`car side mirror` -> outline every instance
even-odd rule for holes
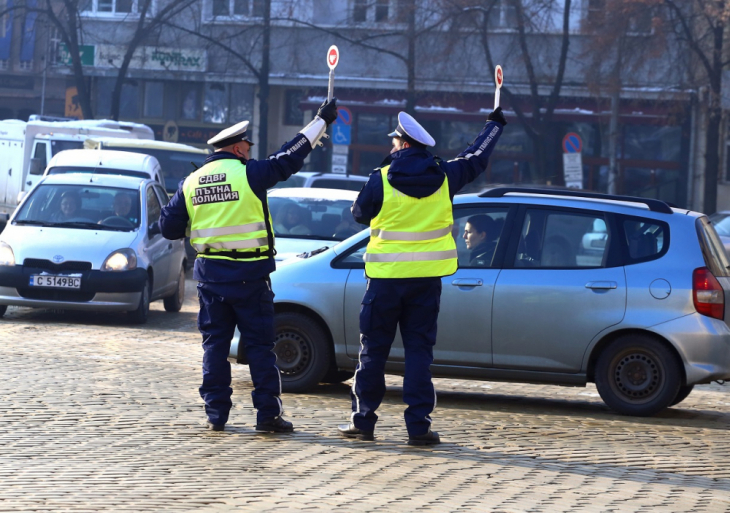
[[[161,230],[159,226],[159,222],[154,222],[149,225],[148,230],[148,236],[151,237],[161,233]]]

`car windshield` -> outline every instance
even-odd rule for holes
[[[48,174],[55,175],[55,174],[78,173],[113,175],[119,175],[136,177],[141,178],[151,178],[149,174],[144,172],[127,170],[125,169],[117,169],[98,167],[87,167],[65,166],[57,166],[49,169]]]
[[[273,223],[273,227],[276,237],[341,241],[367,227],[355,222],[350,211],[352,203],[350,200],[338,200],[314,198],[286,197],[272,197],[268,200]]]
[[[203,165],[208,155],[200,153],[195,153],[177,150],[168,150],[140,147],[112,147],[108,147],[113,150],[141,153],[155,157],[159,163],[164,177],[166,190],[169,194],[173,194],[178,188],[180,181],[184,179],[191,173]]]
[[[33,190],[18,212],[14,220],[14,224],[23,225],[23,224],[100,230],[132,231],[140,227],[140,198],[137,190],[92,185],[42,184]]]
[[[715,229],[720,236],[725,236],[730,237],[730,215],[717,213],[710,216],[709,218],[715,228]]]

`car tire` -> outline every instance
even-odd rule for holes
[[[286,312],[275,315],[275,343],[274,352],[277,356],[277,365],[280,369],[283,392],[302,392],[307,391],[321,382],[330,366],[331,354],[329,346],[329,337],[318,323],[306,315],[292,312]]]
[[[8,306],[6,305],[0,305],[0,317],[3,317],[7,310]]]
[[[671,403],[670,406],[674,406],[680,403],[686,399],[690,394],[694,388],[694,385],[687,385],[685,386],[681,386],[677,395]]]
[[[350,379],[354,376],[354,371],[341,371],[334,368],[330,368],[320,382],[325,383],[332,384],[341,383]]]
[[[613,410],[621,414],[635,416],[651,416],[671,405],[679,393],[682,376],[682,368],[677,358],[667,347],[657,340],[647,335],[628,335],[615,340],[602,351],[597,361],[595,375],[595,384],[602,399]]]
[[[150,296],[151,290],[149,276],[145,283],[137,309],[127,312],[130,322],[137,324],[143,324],[147,322],[150,306]]]
[[[173,295],[163,298],[164,309],[168,312],[179,312],[181,309],[184,301],[185,287],[185,268],[182,266],[179,274],[176,291]]]

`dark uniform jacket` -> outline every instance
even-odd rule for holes
[[[447,178],[451,199],[461,189],[473,180],[486,169],[489,157],[501,134],[503,128],[499,123],[489,121],[471,145],[453,160],[437,162],[435,158],[427,149],[410,147],[396,152],[386,158],[381,167],[391,164],[388,173],[388,181],[396,189],[409,196],[419,198],[430,196],[442,186],[443,180]],[[353,216],[358,223],[369,225],[371,220],[380,212],[383,200],[383,188],[380,170],[376,170],[371,175],[352,207]]]
[[[303,134],[298,134],[293,140],[283,145],[278,152],[261,161],[252,159],[245,161],[247,177],[250,187],[261,201],[266,201],[266,191],[279,182],[287,179],[302,168],[304,160],[312,150],[310,143]],[[275,261],[273,257],[265,260],[249,261],[236,261],[219,259],[197,258],[194,267],[194,279],[201,282],[221,283],[263,279],[275,270]],[[168,204],[162,210],[159,223],[162,234],[166,239],[175,240],[185,237],[189,219],[182,187],[184,182],[182,180],[177,191]],[[238,159],[233,153],[217,151],[206,159],[205,164],[222,159]],[[242,208],[238,205],[231,208]]]

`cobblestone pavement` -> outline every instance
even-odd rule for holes
[[[155,302],[147,326],[128,325],[124,316],[11,308],[0,323],[0,416],[0,511],[331,511],[648,511],[730,511],[730,387],[699,386],[686,401],[654,418],[630,418],[611,414],[593,388],[571,388],[437,379],[439,399],[433,422],[445,443],[434,448],[407,447],[402,415],[400,378],[390,377],[375,442],[349,441],[336,436],[336,425],[346,420],[349,411],[348,384],[321,386],[311,394],[285,395],[283,401],[297,432],[289,435],[256,435],[250,400],[251,385],[247,367],[234,367],[234,409],[226,432],[216,433],[204,430],[204,412],[198,393],[201,354],[193,282],[188,279],[186,304],[181,314],[168,314]]]

